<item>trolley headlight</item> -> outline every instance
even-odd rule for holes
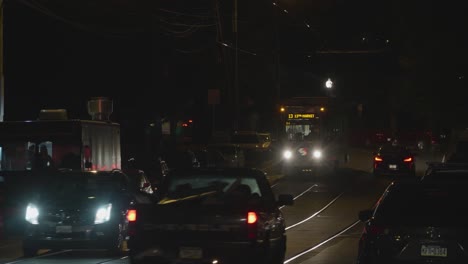
[[[313,153],[313,158],[316,159],[320,159],[322,156],[322,151],[318,150],[314,150]]]
[[[292,152],[289,150],[285,150],[283,153],[283,157],[288,160],[292,158]]]

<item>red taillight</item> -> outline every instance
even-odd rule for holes
[[[128,222],[135,222],[137,218],[137,214],[135,209],[130,209],[132,210],[128,210],[126,218],[127,218]]]
[[[258,217],[256,212],[248,212],[247,217],[248,230],[248,234],[247,235],[249,239],[256,239],[257,237],[257,227]]]
[[[407,157],[409,158],[406,158],[402,161],[407,162],[412,162],[413,161],[412,157]]]
[[[382,162],[384,160],[380,157],[376,156],[375,158],[374,156],[374,161],[378,162]]]
[[[248,224],[255,224],[257,221],[258,220],[257,215],[255,212],[248,212],[247,221]]]

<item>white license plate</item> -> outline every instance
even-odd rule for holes
[[[202,250],[201,248],[193,247],[181,247],[179,250],[179,257],[183,259],[201,259],[203,256]]]
[[[447,257],[447,248],[433,245],[422,245],[421,248],[421,256],[428,257]]]
[[[56,233],[72,233],[72,226],[56,226]]]
[[[389,167],[389,169],[393,169],[396,170],[397,169],[397,165],[395,164],[390,164]]]

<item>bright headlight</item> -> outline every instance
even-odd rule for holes
[[[111,216],[111,212],[112,204],[108,204],[106,205],[101,207],[97,210],[94,223],[97,224],[105,223],[105,222],[109,221]]]
[[[322,157],[322,152],[319,150],[314,150],[313,153],[313,158],[314,158],[318,159]]]
[[[39,212],[38,208],[34,205],[32,204],[28,204],[26,211],[25,220],[30,223],[36,225],[38,224],[38,220]]]
[[[289,150],[287,150],[283,152],[283,157],[286,159],[290,159],[292,156],[292,152]]]

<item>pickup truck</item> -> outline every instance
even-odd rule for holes
[[[279,264],[284,262],[286,247],[285,219],[279,207],[293,204],[293,197],[288,194],[280,194],[276,199],[264,172],[256,169],[238,168],[194,168],[196,169],[173,171],[169,174],[157,201],[152,203],[135,204],[135,218],[129,223],[128,242],[130,263],[252,263]]]

